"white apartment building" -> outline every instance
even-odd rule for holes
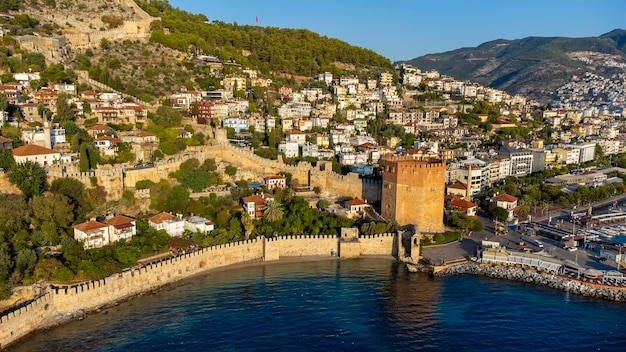
[[[299,155],[299,144],[296,142],[291,142],[283,141],[279,143],[278,147],[278,151],[284,153],[286,157],[291,158],[298,157]]]
[[[571,145],[572,148],[581,150],[580,151],[579,156],[579,163],[583,163],[592,161],[594,160],[595,152],[595,147],[596,143],[578,143],[580,144],[575,144]]]
[[[311,104],[307,102],[290,102],[283,105],[277,109],[278,114],[281,118],[285,118],[289,117],[292,118],[296,118],[309,117],[312,109]]]

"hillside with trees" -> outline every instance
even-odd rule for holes
[[[390,60],[371,50],[354,46],[336,39],[326,37],[305,29],[290,29],[256,26],[242,26],[217,20],[210,21],[203,15],[190,13],[173,7],[166,1],[136,1],[149,15],[162,18],[150,24],[151,34],[149,40],[128,39],[124,40],[104,39],[87,48],[69,48],[70,56],[59,63],[61,71],[84,70],[89,72],[89,77],[122,92],[148,102],[153,102],[167,95],[184,90],[214,90],[220,87],[219,75],[241,72],[244,67],[259,70],[262,76],[271,79],[275,84],[293,86],[304,77],[310,77],[320,72],[329,71],[336,75],[345,74],[373,77],[392,68]],[[45,37],[79,33],[100,33],[120,27],[125,21],[134,19],[135,10],[114,2],[100,2],[89,0],[63,1],[34,0],[28,1],[13,0],[0,6],[15,17],[11,19],[0,19],[0,23],[10,34],[0,48],[0,66],[13,72],[27,72],[29,62],[18,66],[16,57],[7,62],[11,54],[16,52],[12,36],[33,35]],[[207,67],[194,63],[194,57],[202,54],[215,56],[225,64],[221,72],[213,72]]]
[[[154,23],[151,41],[184,52],[200,52],[218,57],[224,61],[232,60],[244,66],[257,69],[264,73],[275,72],[308,76],[323,71],[337,71],[337,63],[352,65],[358,70],[364,69],[391,68],[390,61],[371,50],[353,46],[339,40],[326,37],[305,29],[285,29],[273,27],[251,26],[241,26],[236,23],[225,23],[218,20],[210,21],[202,14],[195,15],[173,7],[166,1],[139,1],[138,4],[151,15],[163,19]]]

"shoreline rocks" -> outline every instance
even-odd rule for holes
[[[622,288],[589,284],[581,281],[569,279],[549,273],[541,273],[536,271],[515,266],[487,265],[478,264],[473,262],[468,262],[448,267],[432,275],[436,277],[441,277],[464,274],[479,275],[496,278],[535,284],[587,297],[617,301],[626,301],[626,289]],[[429,269],[425,266],[419,266],[420,271],[424,272]]]

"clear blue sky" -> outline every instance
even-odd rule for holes
[[[485,42],[497,39],[517,39],[532,36],[594,37],[616,29],[626,29],[626,0],[620,0],[435,0],[383,0],[379,1],[327,0],[306,1],[300,0],[283,1],[273,0],[168,0],[171,5],[192,13],[203,13],[210,21],[217,20],[244,25],[254,25],[258,16],[258,25],[285,28],[303,28],[359,46],[373,50],[393,61],[410,59],[430,53],[439,53],[463,47],[473,47]]]

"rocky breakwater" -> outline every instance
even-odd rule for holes
[[[432,275],[437,276],[446,276],[464,274],[471,274],[529,283],[540,285],[573,293],[574,294],[590,297],[618,301],[626,301],[626,289],[624,288],[593,284],[587,283],[582,281],[569,279],[549,273],[537,271],[517,266],[508,266],[480,264],[471,262],[455,265],[453,265]]]

